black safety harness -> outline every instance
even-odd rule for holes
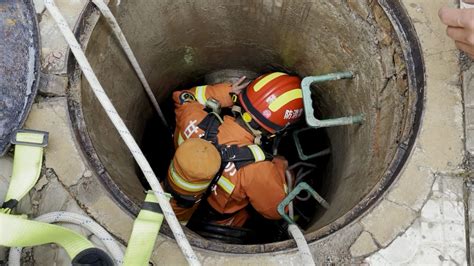
[[[221,176],[226,165],[231,162],[235,164],[236,171],[245,166],[256,162],[256,159],[250,147],[248,146],[228,145],[219,145],[217,136],[222,120],[219,115],[211,110],[207,109],[208,113],[207,115],[197,126],[204,131],[204,135],[201,138],[210,142],[214,145],[219,152],[221,157],[221,165],[219,170],[212,180],[205,193],[199,197],[183,195],[173,190],[167,180],[165,182],[165,188],[173,197],[176,201],[177,205],[184,208],[190,208],[199,202],[206,199],[210,194],[217,184]],[[263,152],[265,159],[260,161],[271,161],[274,157],[270,154],[265,152],[260,148]]]

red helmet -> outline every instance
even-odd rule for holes
[[[242,106],[246,112],[250,114],[252,120],[253,120],[268,132],[274,133],[297,121],[302,117],[303,111],[303,102],[301,86],[301,78],[294,76],[289,76],[287,73],[275,72],[268,74],[262,75],[255,80],[240,94],[239,99]],[[244,115],[244,119],[250,119],[249,115]]]

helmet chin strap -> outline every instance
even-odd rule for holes
[[[261,145],[262,135],[262,131],[255,129],[243,118],[242,110],[240,106],[234,105],[231,110],[232,110],[232,112],[235,116],[239,115],[242,120],[251,133],[254,135],[254,144]]]

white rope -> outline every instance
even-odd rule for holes
[[[98,8],[106,19],[113,32],[119,41],[123,49],[136,73],[141,82],[153,105],[160,118],[165,126],[169,128],[169,126],[155,97],[149,84],[146,79],[144,74],[134,54],[119,25],[111,11],[103,0],[91,0]]]
[[[302,265],[307,266],[311,265],[315,265],[313,258],[306,240],[303,234],[296,224],[289,224],[288,229],[288,230],[293,237],[297,245],[300,255],[301,255]]]
[[[56,6],[54,0],[44,0],[45,6],[56,22],[59,28],[70,47],[71,51],[74,55],[91,87],[94,93],[127,146],[140,167],[150,186],[153,190],[165,217],[183,254],[190,265],[201,265],[198,259],[190,245],[162,188],[148,162],[128,129],[118,114],[112,103],[106,94],[93,71],[85,55],[75,37],[64,18]]]
[[[464,0],[460,0],[460,8],[463,9],[470,8],[474,8],[474,4],[469,4],[462,1]]]
[[[97,236],[101,242],[102,242],[114,261],[116,265],[123,265],[123,252],[113,237],[101,226],[89,217],[69,212],[52,212],[40,216],[35,218],[34,220],[39,222],[50,223],[65,223],[74,224],[85,228],[93,234]],[[15,247],[10,249],[9,256],[9,266],[20,266],[22,247]]]

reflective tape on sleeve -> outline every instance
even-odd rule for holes
[[[205,105],[207,100],[206,95],[206,87],[208,86],[199,86],[197,87],[196,88],[196,98],[200,104]]]
[[[221,176],[218,181],[218,185],[225,191],[229,194],[232,194],[233,190],[234,190],[235,186],[230,180],[223,176]]]
[[[194,182],[189,182],[180,176],[176,171],[174,166],[174,162],[172,162],[171,165],[170,169],[171,181],[177,186],[184,190],[191,192],[199,192],[205,190],[209,186],[210,182],[200,182],[202,183]]]
[[[251,151],[256,162],[264,161],[265,159],[265,155],[262,149],[257,145],[251,145],[247,146],[250,150]]]

